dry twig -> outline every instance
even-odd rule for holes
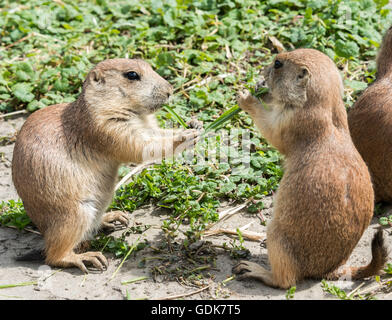
[[[254,198],[250,198],[244,203],[234,208],[230,208],[219,213],[219,217],[217,222],[211,224],[206,227],[206,230],[210,229],[212,227],[218,223],[230,217],[241,210],[246,207],[249,202]]]
[[[208,231],[204,233],[204,237],[206,237],[221,234],[225,234],[238,235],[237,231],[232,229],[224,229],[218,228],[220,229],[212,230]],[[261,241],[264,237],[263,235],[252,231],[241,231],[242,236],[247,239],[251,241]]]
[[[197,294],[211,287],[211,284],[207,286],[198,290],[192,292],[176,295],[164,297],[153,299],[154,300],[172,300]]]
[[[41,233],[32,229],[28,228],[24,227],[26,228],[21,229],[32,233],[34,233],[40,235],[41,235]],[[14,226],[5,226],[13,229],[19,230],[20,229]]]
[[[2,114],[1,113],[0,118],[3,118],[16,115],[28,113],[28,111],[26,110],[18,110],[20,111],[9,112],[11,113]]]
[[[138,173],[149,166],[155,163],[156,162],[146,162],[148,163],[141,164],[137,166],[127,174],[119,181],[115,187],[115,191],[117,191],[120,187],[128,182],[132,176]]]

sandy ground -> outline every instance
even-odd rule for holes
[[[0,227],[0,285],[34,282],[34,284],[12,288],[0,289],[0,299],[124,299],[127,295],[132,299],[156,299],[193,292],[201,288],[186,282],[171,280],[164,277],[152,277],[151,267],[159,264],[158,256],[150,249],[142,250],[125,262],[116,276],[112,277],[121,261],[108,254],[109,266],[106,272],[89,273],[86,277],[79,269],[52,269],[41,262],[16,262],[14,258],[31,250],[42,247],[43,241],[41,236],[30,232],[14,230],[10,228]],[[215,268],[207,273],[204,280],[209,286],[207,290],[182,299],[286,299],[286,291],[270,288],[254,280],[239,281],[233,280],[222,283],[222,281],[232,276],[231,270],[238,260],[231,258],[227,252],[218,250]],[[137,224],[153,226],[143,233],[142,240],[146,239],[157,248],[162,242],[161,223],[166,217],[156,206],[148,205],[133,212],[130,216],[130,226]],[[18,197],[11,180],[11,164],[13,144],[0,147],[0,200],[18,199]],[[354,265],[364,265],[370,261],[370,242],[378,223],[375,217],[347,263]],[[253,222],[248,230],[265,235],[266,229],[255,216],[247,213],[243,210],[221,223],[220,227],[234,229]],[[297,285],[294,299],[336,299],[332,295],[323,291],[320,281],[306,280]],[[262,242],[245,241],[245,247],[251,251],[250,260],[268,267],[267,250]],[[13,135],[25,121],[24,116],[6,121],[0,119],[0,137]],[[331,283],[349,292],[360,285],[362,290],[375,285],[374,278],[362,281],[336,281]],[[272,198],[264,198],[265,208],[263,214],[267,221],[271,219],[272,209]],[[233,239],[223,235],[204,238],[214,244],[228,243]],[[376,299],[392,299],[392,292],[381,291],[376,294]],[[148,279],[125,285],[120,282],[147,275]],[[389,248],[392,248],[391,229],[386,229],[385,236]],[[138,265],[142,259],[150,256],[155,258],[147,262],[141,269]],[[132,234],[128,238],[129,243],[135,242],[139,235]],[[121,231],[116,231],[113,235],[121,235]]]

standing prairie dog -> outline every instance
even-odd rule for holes
[[[49,106],[32,114],[25,122],[17,138],[14,150],[12,165],[13,182],[30,218],[44,236],[46,261],[49,265],[61,267],[78,266],[83,272],[88,272],[84,261],[101,270],[107,267],[107,260],[101,252],[75,253],[74,249],[102,226],[113,227],[115,220],[127,225],[127,214],[117,211],[104,214],[112,199],[118,170],[121,163],[131,162],[135,163],[165,157],[194,145],[200,135],[197,129],[175,131],[159,129],[153,114],[168,98],[172,92],[172,86],[151,69],[149,64],[142,60],[120,59],[104,60],[90,71],[83,85],[82,92],[74,103]]]
[[[266,83],[269,90],[262,98],[264,105],[248,93],[241,93],[238,99],[239,106],[250,114],[263,136],[285,156],[285,171],[274,202],[274,211],[273,218],[267,229],[268,256],[271,267],[271,272],[255,263],[243,261],[233,268],[233,272],[241,274],[240,278],[255,278],[270,286],[282,288],[288,288],[305,278],[324,278],[335,279],[342,275],[350,275],[354,279],[370,276],[380,271],[386,260],[386,250],[383,243],[383,235],[381,230],[377,232],[372,242],[372,261],[365,267],[348,267],[338,271],[348,258],[370,222],[373,214],[374,197],[368,169],[352,143],[348,129],[346,111],[341,97],[343,90],[342,80],[334,63],[324,53],[311,49],[300,49],[290,52],[280,53],[265,73]]]
[[[392,27],[385,34],[377,59],[377,77],[374,83],[367,88],[358,99],[348,113],[348,120],[351,136],[356,147],[359,152],[368,166],[372,179],[376,198],[376,202],[381,201],[392,202]]]

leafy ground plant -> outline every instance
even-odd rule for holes
[[[16,2],[2,0],[0,20],[1,33],[0,64],[0,110],[8,111],[23,108],[33,111],[46,105],[73,100],[79,91],[81,83],[92,64],[109,57],[141,57],[151,62],[158,71],[176,85],[178,92],[175,109],[180,116],[189,117],[193,112],[201,111],[200,119],[208,122],[217,110],[233,104],[232,86],[237,87],[241,81],[253,83],[261,66],[269,63],[275,50],[272,39],[277,39],[288,49],[296,47],[312,47],[324,51],[349,73],[346,84],[352,91],[362,90],[374,77],[374,63],[366,62],[374,59],[383,31],[389,24],[389,10],[382,8],[388,1],[336,1],[319,0],[307,1],[208,0],[196,1],[116,1],[110,3],[104,0],[94,1],[64,1],[24,0]],[[196,86],[190,90],[187,84],[200,82],[210,79],[204,86]],[[162,117],[171,117],[163,113]]]
[[[24,209],[23,204],[21,201],[10,200],[6,202],[3,201],[0,205],[0,225],[5,226],[10,226],[18,228],[20,230],[24,229],[27,226],[31,225],[31,220],[27,215]]]
[[[194,117],[202,121],[207,132],[196,149],[197,158],[184,156],[155,165],[134,176],[129,184],[119,188],[110,208],[132,212],[141,206],[150,203],[166,209],[167,218],[161,229],[172,243],[178,234],[185,234],[184,241],[178,248],[186,248],[198,240],[208,224],[217,220],[217,209],[225,202],[231,204],[253,197],[256,202],[249,207],[249,212],[258,212],[263,206],[263,197],[270,195],[276,190],[282,175],[282,157],[260,135],[247,114],[240,112],[235,100],[236,92],[247,88],[253,92],[261,70],[272,61],[274,55],[280,50],[302,47],[319,49],[332,58],[342,72],[345,85],[345,101],[348,109],[357,96],[375,77],[375,58],[383,33],[392,21],[386,0],[311,0],[206,0],[194,1],[184,0],[152,1],[146,0],[108,1],[104,0],[72,1],[23,0],[19,1],[0,0],[0,112],[6,113],[18,110],[34,111],[52,104],[73,101],[79,93],[84,78],[93,65],[107,58],[130,57],[145,59],[176,88],[170,104],[156,114],[162,127],[180,127]],[[9,201],[1,206],[0,224],[22,228],[30,223],[21,203]],[[122,258],[130,249],[124,237],[112,238],[102,235],[97,238],[97,248],[108,250]],[[121,167],[120,175],[128,170]]]
[[[387,216],[389,217],[380,217],[379,219],[379,223],[383,226],[392,226],[392,215]]]
[[[327,281],[323,280],[321,282],[321,286],[323,290],[324,291],[342,300],[370,300],[374,299],[372,294],[361,295],[355,291],[351,292],[352,293],[347,293],[343,290],[336,286],[332,284],[329,284]]]
[[[286,299],[289,300],[294,298],[294,295],[296,290],[296,286],[292,286],[294,287],[291,287],[287,290],[286,295]]]

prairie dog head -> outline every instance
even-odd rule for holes
[[[335,65],[328,56],[316,50],[310,49],[298,49],[290,52],[285,52],[278,54],[273,62],[264,72],[265,84],[270,91],[261,98],[268,104],[284,107],[305,107],[315,105],[320,105],[329,106],[337,99],[341,100],[343,92],[343,86],[341,77]]]
[[[390,27],[386,32],[383,38],[380,50],[379,51],[377,58],[377,78],[380,78],[390,74],[392,71],[392,27]]]
[[[108,117],[122,121],[126,121],[128,118],[136,116],[144,116],[155,112],[162,104],[166,102],[173,90],[171,85],[154,71],[148,63],[139,59],[109,59],[101,62],[94,67],[89,73],[83,87],[85,101],[93,108],[95,113],[103,117]]]

